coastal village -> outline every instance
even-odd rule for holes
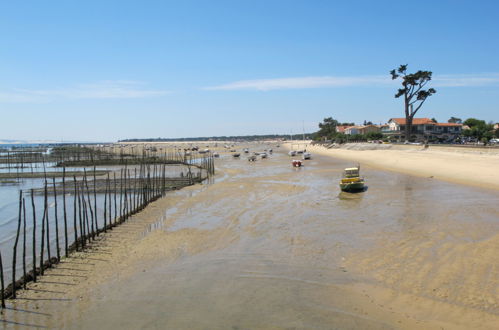
[[[415,142],[430,143],[448,143],[452,144],[459,143],[489,143],[494,144],[499,142],[499,123],[491,124],[486,124],[482,120],[484,127],[488,126],[480,136],[473,134],[473,126],[463,123],[459,118],[456,123],[452,121],[441,123],[429,118],[413,118],[412,124],[410,141]],[[406,118],[390,118],[387,123],[377,125],[370,122],[366,122],[362,125],[351,125],[340,124],[335,127],[335,132],[349,138],[348,141],[352,141],[365,139],[372,140],[378,140],[386,142],[403,142],[406,140],[405,135]],[[326,140],[327,136],[322,138]]]

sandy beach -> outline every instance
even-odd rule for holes
[[[423,146],[413,145],[383,145],[362,143],[364,144],[350,144],[337,148],[328,149],[322,146],[307,145],[307,150],[313,153],[331,156],[360,163],[384,170],[389,170],[416,176],[492,189],[499,189],[499,149],[488,149],[430,146],[427,150]],[[288,149],[301,144],[299,142],[284,144]]]
[[[236,146],[239,152],[244,146],[259,152],[272,147],[275,152],[268,158],[249,163],[245,158],[235,159],[221,149],[221,158],[217,160],[217,174],[212,182],[175,191],[156,201],[123,225],[100,237],[88,251],[75,254],[47,273],[39,283],[30,285],[2,315],[4,329],[28,326],[56,328],[253,329],[494,329],[499,323],[499,264],[497,258],[499,254],[499,192],[471,182],[469,168],[477,155],[439,152],[429,158],[431,150],[326,150],[321,147],[306,147],[313,155],[303,168],[292,169],[286,147],[263,143]],[[337,184],[343,168],[360,161],[369,188],[364,194],[341,194]],[[454,176],[445,173],[445,164],[461,159],[460,163],[451,165]],[[492,162],[497,161],[495,155],[478,155]],[[482,180],[492,175],[485,165]],[[438,172],[425,172],[427,166],[439,168]],[[457,172],[467,180],[456,180]]]

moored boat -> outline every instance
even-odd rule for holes
[[[365,187],[364,179],[360,177],[360,166],[356,167],[346,168],[344,172],[344,175],[340,182],[340,190],[347,192],[354,192],[363,191]]]
[[[311,154],[307,152],[304,152],[302,156],[302,159],[305,160],[310,160],[311,158]]]
[[[295,167],[301,167],[302,165],[302,164],[301,160],[292,160],[292,166]]]

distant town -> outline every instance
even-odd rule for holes
[[[486,144],[499,142],[499,123],[488,123],[483,120],[472,118],[462,121],[460,118],[452,117],[446,122],[439,122],[433,118],[412,118],[411,135],[408,139],[405,135],[406,125],[406,118],[391,118],[384,124],[376,125],[369,121],[364,121],[363,125],[356,125],[353,123],[341,123],[330,117],[325,119],[319,126],[320,130],[315,133],[314,140],[327,140],[342,143],[346,142],[376,140],[387,142],[401,142],[405,141],[433,143],[481,143]]]

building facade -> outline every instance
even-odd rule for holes
[[[410,140],[419,141],[433,141],[450,142],[455,140],[462,134],[462,124],[452,123],[437,123],[428,118],[414,118],[412,124]],[[388,122],[388,128],[383,127],[382,133],[389,137],[391,140],[402,141],[406,140],[405,133],[405,128],[406,122],[405,118],[391,118]]]

